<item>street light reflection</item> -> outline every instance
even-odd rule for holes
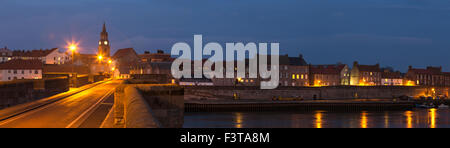
[[[242,128],[242,116],[243,118],[242,113],[238,113],[240,112],[236,113],[235,114],[236,120],[235,118],[236,122],[236,126],[234,127],[238,128]]]
[[[322,117],[323,115],[321,111],[317,111],[315,115],[315,120],[316,118],[315,123],[316,126],[314,127],[318,128],[322,128],[322,123],[323,125],[322,121]]]
[[[404,115],[406,116],[407,128],[413,128],[412,118],[413,112],[411,111],[406,111]]]
[[[367,128],[368,126],[368,122],[367,113],[368,112],[364,111],[361,113],[361,117],[360,124],[361,128]]]
[[[434,108],[432,109],[430,109],[429,112],[430,124],[430,128],[436,128],[436,117],[437,119],[436,113],[436,109]]]

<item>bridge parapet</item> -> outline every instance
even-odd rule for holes
[[[115,96],[114,112],[113,112],[115,124],[128,128],[179,128],[183,126],[184,103],[184,89],[181,88],[175,85],[163,84],[124,84],[116,89]]]

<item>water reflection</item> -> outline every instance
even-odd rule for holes
[[[315,114],[315,128],[322,128],[322,117],[323,113],[322,112],[324,111],[317,111]]]
[[[236,113],[235,114],[235,120],[236,124],[235,128],[242,128],[242,113],[238,112]]]
[[[361,128],[367,128],[368,126],[368,124],[367,111],[363,111],[361,114],[360,125]]]
[[[185,122],[184,127],[191,128],[216,127],[237,128],[312,128],[394,128],[450,128],[450,109],[416,109],[408,111],[394,111],[376,112],[372,111],[352,112],[326,112],[322,111],[306,112],[233,112],[213,113],[207,112],[185,113]]]
[[[407,111],[405,112],[406,120],[406,127],[409,128],[413,128],[413,123],[412,122],[413,118],[412,120],[413,112],[411,111]]]
[[[386,125],[383,127],[388,128],[389,128],[389,113],[387,112],[385,112],[384,117],[385,121],[384,125]]]
[[[436,110],[438,109],[430,109],[429,112],[430,124],[430,128],[436,128],[436,117],[437,119],[436,114]]]

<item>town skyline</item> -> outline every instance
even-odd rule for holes
[[[450,71],[450,66],[445,56],[449,54],[448,32],[445,28],[450,22],[445,19],[438,19],[449,12],[444,8],[446,1],[423,2],[411,1],[401,2],[356,2],[349,0],[353,5],[347,5],[330,2],[319,3],[317,2],[293,1],[270,3],[266,1],[256,4],[249,2],[238,3],[234,5],[221,1],[214,3],[194,2],[179,2],[178,6],[174,2],[136,1],[122,3],[118,1],[72,2],[63,2],[48,0],[37,3],[33,2],[13,1],[6,0],[1,2],[2,11],[17,14],[13,17],[5,16],[4,23],[0,25],[0,33],[5,35],[0,40],[0,47],[7,46],[12,49],[43,49],[56,47],[63,48],[67,40],[73,39],[80,42],[80,52],[95,53],[97,44],[98,34],[101,30],[100,26],[106,21],[109,28],[112,52],[122,48],[132,47],[142,54],[146,49],[155,52],[158,48],[168,52],[173,44],[177,42],[192,42],[192,34],[204,34],[206,39],[222,43],[235,41],[254,42],[280,42],[280,54],[295,55],[303,54],[306,59],[313,64],[331,64],[339,62],[351,65],[353,61],[368,64],[380,63],[382,67],[390,66],[403,72],[411,65],[415,67],[442,66],[445,71]],[[249,5],[256,6],[247,10],[241,9]],[[315,8],[329,7],[327,11]],[[208,11],[218,12],[208,16]],[[255,9],[259,6],[265,10]],[[307,15],[301,12],[308,10]],[[210,20],[208,23],[201,20]],[[124,10],[115,12],[111,10]],[[230,9],[234,12],[226,11]],[[183,22],[181,26],[178,22]]]

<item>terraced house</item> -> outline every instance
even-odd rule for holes
[[[374,86],[381,85],[381,72],[380,66],[379,64],[373,65],[361,65],[357,62],[355,61],[352,68],[350,80],[350,85],[359,86]]]
[[[406,78],[407,80],[415,82],[416,85],[425,86],[444,86],[446,82],[445,81],[445,73],[442,72],[442,67],[436,67],[428,66],[426,69],[414,68],[411,66],[409,66],[408,73],[407,71]]]
[[[42,79],[42,77],[43,63],[39,60],[30,60],[14,59],[9,61],[1,63],[0,64],[0,81],[25,80],[26,79]]]

